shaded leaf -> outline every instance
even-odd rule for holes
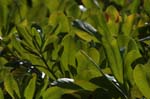
[[[26,99],[33,99],[35,93],[36,87],[36,81],[37,77],[36,74],[33,74],[33,77],[29,82],[26,88],[25,87],[24,95]]]
[[[125,2],[125,0],[111,0],[113,1],[117,4],[123,6]]]
[[[0,99],[4,99],[4,97],[2,89],[0,87]]]
[[[149,15],[150,15],[150,10],[149,3],[150,5],[150,0],[145,0],[143,1],[144,3],[144,8]]]

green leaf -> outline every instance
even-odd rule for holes
[[[32,41],[32,37],[28,30],[26,30],[28,29],[24,27],[19,25],[19,26],[16,27],[16,28],[18,32],[20,37],[22,37],[24,41],[29,45],[27,46],[31,46],[32,48],[33,45],[31,41]]]
[[[69,65],[75,66],[75,55],[78,49],[78,47],[76,43],[74,38],[72,36],[68,35],[63,39],[62,44],[64,48],[64,50],[62,54],[61,59],[62,64],[66,70],[70,70],[68,68],[68,64]]]
[[[95,36],[95,39],[96,37],[99,41],[101,38],[101,36],[93,26],[89,24],[78,19],[77,19],[73,21],[73,26],[77,28],[82,30],[82,31],[86,31],[81,34],[79,35],[78,31],[79,33],[79,30],[78,30],[77,35],[81,36],[80,35],[83,37],[82,34],[85,35],[86,35],[85,32],[86,32],[88,33],[86,34],[89,34],[89,36],[87,35],[88,37],[91,35],[91,36]],[[77,30],[78,29],[75,30],[76,32]]]
[[[128,52],[126,56],[124,62],[125,60],[124,65],[124,74],[126,81],[130,81],[130,84],[133,85],[134,85],[134,82],[132,74],[133,76],[133,70],[131,64],[137,59],[141,57],[140,53],[136,50],[130,50],[132,51]]]
[[[132,0],[134,1],[130,1],[129,9],[131,12],[132,13],[137,13],[137,10],[139,10],[139,7],[142,1],[140,0]]]
[[[78,52],[76,56],[78,64],[78,69],[77,67],[78,76],[77,74],[76,79],[80,80],[84,80],[87,81],[93,78],[93,77],[97,77],[102,75],[100,74],[98,69],[88,60],[87,59],[81,52]],[[100,54],[99,53],[95,48],[91,48],[87,50],[88,55],[97,63],[99,63]]]
[[[68,32],[70,28],[70,25],[68,19],[64,14],[64,13],[57,11],[59,12],[55,12],[50,15],[48,23],[50,23],[48,24],[54,26],[54,27],[58,25],[58,26],[55,32],[57,34],[61,32]]]
[[[134,39],[130,39],[130,40],[126,38],[126,43],[127,41],[128,45],[124,47],[127,48],[125,50],[124,65],[124,74],[125,80],[130,82],[130,86],[131,84],[133,87],[134,83],[133,76],[132,77],[133,74],[132,63],[137,59],[141,57],[142,57],[139,51],[138,46]]]
[[[29,82],[26,88],[25,87],[24,95],[26,99],[33,99],[35,93],[36,87],[36,81],[37,75],[35,74],[33,74],[33,76],[31,80]]]
[[[103,44],[106,51],[106,53],[109,63],[111,69],[113,74],[114,74],[115,78],[120,82],[118,83],[122,83],[123,85],[123,65],[121,56],[119,47],[116,39],[111,40],[110,42],[103,38],[102,41],[103,39]]]
[[[144,8],[149,15],[150,15],[150,10],[149,3],[150,5],[150,0],[145,0],[143,1],[144,3]]]
[[[4,99],[4,97],[2,89],[0,87],[0,99]]]
[[[111,77],[106,75],[105,73],[104,75],[104,73],[97,63],[83,51],[81,51],[82,53],[83,54],[87,57],[90,62],[94,64],[92,65],[95,65],[99,71],[104,77],[105,78],[109,81],[109,83],[113,85],[125,98],[126,99],[127,99],[127,96],[119,86],[113,82],[113,79],[115,79]],[[118,80],[118,79],[117,78],[117,80]]]
[[[85,8],[91,8],[96,7],[96,5],[94,1],[95,0],[82,0],[83,4],[87,7]]]
[[[75,30],[77,36],[84,40],[88,42],[93,41],[99,42],[95,37],[88,34],[88,33],[81,30]]]
[[[74,17],[75,18],[79,18],[81,14],[81,12],[77,4],[78,3],[76,3],[72,1],[68,2],[68,4],[66,10],[67,16]]]
[[[121,24],[118,24],[122,21],[121,20],[119,13],[115,7],[114,6],[110,6],[106,9],[105,13],[107,20],[107,24],[110,31],[113,36],[118,36],[119,26]]]
[[[149,68],[150,64],[148,64],[142,65],[140,64],[136,66],[134,70],[134,74],[133,72],[135,82],[138,87],[144,96],[149,99],[150,97],[149,90],[150,92],[150,66]]]
[[[5,79],[4,81],[4,85],[6,90],[10,95],[13,99],[15,99],[15,98],[14,94],[16,93],[19,98],[20,96],[21,98],[19,88],[17,83],[15,79],[14,79],[12,75],[8,75]],[[14,93],[14,92],[15,92],[15,93]]]
[[[125,15],[124,18],[124,20],[122,28],[122,32],[125,34],[123,35],[130,36],[133,28],[133,23],[135,19],[135,14],[132,14],[128,16]]]
[[[0,13],[1,11],[0,20],[0,30],[2,26],[3,27],[6,28],[7,23],[6,25],[7,22],[7,18],[8,10],[7,5],[7,1],[6,0],[4,1],[0,1]]]
[[[43,94],[43,98],[41,99],[61,99],[61,97],[64,93],[62,89],[58,87],[50,87],[52,88],[48,88]]]
[[[86,80],[76,79],[76,82],[75,83],[83,88],[83,89],[91,91],[95,90],[95,89],[99,87],[97,85],[93,84],[90,82]]]
[[[123,6],[125,2],[125,0],[110,0],[113,1],[117,4]]]
[[[32,39],[33,43],[35,47],[35,48],[40,50],[43,42],[42,43],[42,39],[40,33],[34,28],[32,28],[32,36],[33,34]]]
[[[43,93],[46,91],[47,87],[49,84],[49,77],[47,76],[42,80],[44,80],[44,84],[40,90],[39,89],[36,95],[36,99],[40,99],[41,98]]]
[[[44,0],[46,5],[50,11],[51,13],[58,10],[59,4],[60,4],[60,0],[52,0],[54,1],[48,0]]]

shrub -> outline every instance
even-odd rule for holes
[[[71,0],[1,0],[0,3],[0,98],[3,99],[149,99],[150,97],[149,90],[150,92],[150,65],[149,61],[150,53],[150,35],[150,8],[149,6],[150,0]]]

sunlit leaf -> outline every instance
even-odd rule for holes
[[[76,79],[82,80],[86,80],[87,81],[94,77],[97,77],[101,75],[96,67],[88,60],[87,59],[82,53],[78,53],[76,56],[77,58],[78,66],[77,70],[78,74],[76,77]],[[91,57],[92,58],[94,59],[97,64],[99,61],[100,56],[98,52],[95,48],[92,48],[87,51],[87,52]]]
[[[82,39],[88,42],[92,41],[96,41],[99,42],[95,37],[90,35],[85,32],[80,30],[77,30],[75,31],[77,35],[78,36]]]
[[[123,65],[121,56],[117,41],[116,39],[113,39],[110,43],[107,41],[103,39],[104,47],[106,51],[107,59],[108,57],[109,64],[111,68],[112,72],[116,78],[120,83],[123,83]]]
[[[67,35],[69,36],[67,36],[63,39],[62,43],[64,47],[64,50],[62,54],[61,60],[62,64],[67,71],[68,69],[68,65],[72,65],[75,66],[75,55],[78,50],[78,45],[77,47],[75,39],[71,36]]]
[[[49,24],[49,25],[56,26],[58,25],[57,31],[54,32],[57,34],[60,32],[68,32],[70,28],[68,19],[67,18],[64,14],[64,13],[57,11],[59,12],[52,13],[49,18],[49,22],[48,20]]]
[[[119,14],[119,13],[115,7],[111,6],[109,6],[106,10],[105,15],[107,19],[107,21],[108,27],[110,31],[113,36],[118,36],[119,26],[120,24],[119,23],[121,22],[121,18]]]
[[[133,70],[131,65],[133,61],[134,61],[140,57],[141,57],[140,53],[136,50],[130,50],[132,51],[128,52],[125,58],[125,60],[124,65],[125,65],[124,69],[125,75],[124,73],[126,80],[130,81],[131,85],[132,84],[133,86],[134,82],[132,74],[133,76]]]
[[[142,93],[145,97],[150,98],[149,89],[150,91],[150,67],[149,66],[150,64],[140,65],[140,64],[136,66],[134,70],[134,76],[135,82],[138,87]]]
[[[126,16],[124,17],[124,21],[123,25],[122,30],[124,34],[124,35],[129,36],[130,36],[133,28],[133,23],[135,18],[135,14],[130,14],[132,15]]]
[[[83,4],[88,8],[91,8],[96,7],[95,1],[97,0],[82,0]]]
[[[61,97],[64,93],[62,89],[58,87],[50,87],[52,88],[48,88],[43,94],[43,99],[61,99]]]

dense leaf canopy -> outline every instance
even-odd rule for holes
[[[150,38],[150,0],[0,0],[0,99],[150,99]]]

